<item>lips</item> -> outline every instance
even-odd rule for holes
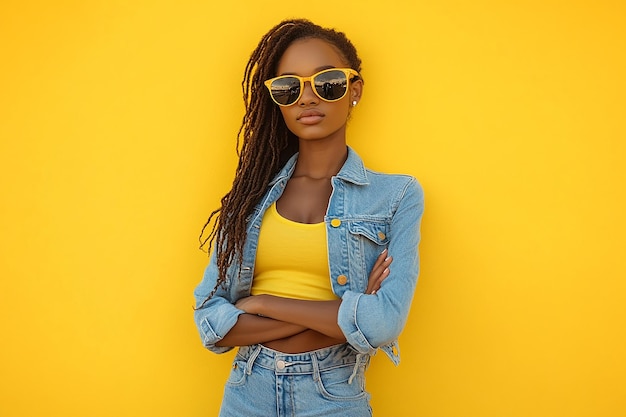
[[[317,110],[311,109],[302,111],[297,117],[296,120],[303,124],[309,125],[319,123],[325,116],[325,114]]]

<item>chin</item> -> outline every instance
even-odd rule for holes
[[[315,126],[309,126],[303,129],[300,125],[298,129],[290,129],[293,134],[297,136],[299,140],[310,141],[319,140],[323,140],[333,138],[337,136],[343,136],[338,133],[342,130],[343,126],[333,129],[317,125]]]

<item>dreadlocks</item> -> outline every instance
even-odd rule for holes
[[[225,285],[227,270],[235,260],[241,265],[243,249],[247,234],[247,219],[266,191],[268,184],[290,157],[298,151],[298,138],[288,130],[278,107],[273,102],[263,83],[276,75],[278,64],[285,50],[296,40],[311,38],[317,38],[328,42],[333,45],[351,68],[360,72],[361,61],[358,56],[355,48],[344,33],[322,27],[302,18],[282,21],[265,34],[252,54],[246,66],[242,83],[243,97],[246,110],[237,138],[237,145],[239,160],[232,188],[221,200],[221,208],[212,212],[202,229],[199,239],[201,250],[208,244],[208,252],[215,246],[218,274],[217,284],[205,301],[209,300],[221,285]],[[204,232],[213,220],[211,231],[206,237]]]

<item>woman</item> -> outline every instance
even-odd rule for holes
[[[366,169],[358,155],[346,143],[346,122],[363,94],[360,61],[353,45],[342,32],[326,29],[305,20],[287,20],[272,28],[261,40],[248,62],[242,84],[247,108],[240,132],[241,146],[240,159],[231,191],[222,200],[222,208],[212,213],[207,224],[217,217],[210,235],[201,241],[214,249],[203,280],[195,290],[196,303],[195,319],[205,347],[218,354],[239,346],[223,398],[220,416],[370,416],[369,394],[364,389],[364,373],[371,357],[379,347],[397,364],[399,359],[396,340],[405,323],[418,276],[419,225],[423,209],[423,191],[411,176],[382,174]]]

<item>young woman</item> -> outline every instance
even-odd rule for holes
[[[360,60],[353,45],[343,33],[321,27],[305,20],[285,20],[264,35],[248,62],[242,84],[246,108],[240,132],[241,146],[239,162],[231,191],[223,197],[221,208],[212,213],[206,225],[215,220],[211,233],[200,240],[214,249],[203,280],[195,290],[196,305],[195,318],[204,346],[218,354],[239,346],[224,393],[220,416],[359,416],[371,416],[369,396],[364,387],[364,373],[371,357],[379,347],[397,364],[400,360],[396,340],[405,324],[418,275],[419,226],[423,209],[423,194],[418,182],[408,175],[385,175],[365,168],[359,156],[346,143],[346,123],[364,94]]]

